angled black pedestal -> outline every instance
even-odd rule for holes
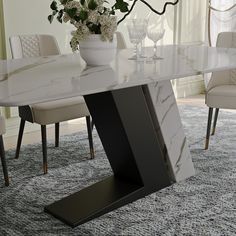
[[[45,211],[49,213],[71,226],[74,227],[129,203],[170,185],[171,183],[168,173],[167,165],[164,160],[162,147],[160,143],[162,142],[158,137],[154,125],[156,121],[151,114],[153,109],[148,102],[148,98],[146,97],[142,86],[134,87],[85,96],[85,100],[96,127],[114,175],[104,180],[84,189],[50,205],[45,207]]]

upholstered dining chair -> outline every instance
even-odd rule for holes
[[[20,150],[25,123],[27,121],[32,123],[36,123],[41,125],[42,146],[43,156],[43,169],[46,175],[48,167],[47,160],[47,149],[46,126],[50,124],[55,124],[55,146],[58,147],[59,145],[59,123],[65,121],[83,117],[86,117],[87,128],[89,141],[90,151],[90,156],[92,160],[94,157],[94,152],[92,136],[92,127],[91,122],[90,115],[83,97],[79,96],[73,98],[56,100],[56,101],[47,102],[36,104],[29,106],[21,106],[18,108],[21,121],[20,125],[18,138],[15,158],[19,157]],[[56,40],[53,36],[49,35],[19,35],[17,36],[11,36],[9,40],[13,59],[22,58],[43,56],[56,55],[61,54]]]
[[[127,47],[124,36],[123,35],[121,32],[117,31],[116,33],[117,41],[117,48],[119,49],[123,49],[127,48]]]
[[[207,130],[206,134],[205,149],[208,149],[209,145],[212,117],[213,113],[213,109],[215,109],[214,120],[213,124],[212,135],[216,134],[215,133],[216,127],[219,111],[219,109],[236,109],[236,70],[229,70],[225,71],[217,72],[213,72],[206,91],[205,102],[208,107],[209,107],[208,118]],[[218,35],[217,42],[217,47],[228,48],[236,48],[236,32],[223,32]]]
[[[3,117],[1,115],[0,118],[0,155],[3,171],[3,173],[6,187],[7,186],[9,186],[9,180],[7,166],[6,164],[5,153],[3,139],[3,133],[4,135],[6,131],[5,126],[5,121]]]

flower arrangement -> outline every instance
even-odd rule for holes
[[[174,2],[166,2],[162,11],[160,13],[156,10],[149,4],[144,0],[115,0],[115,3],[110,7],[108,1],[104,0],[53,0],[50,6],[52,13],[48,17],[48,19],[51,24],[55,16],[60,23],[65,23],[69,22],[76,27],[72,34],[71,45],[72,51],[76,51],[78,49],[79,41],[87,39],[90,34],[100,34],[103,41],[112,41],[113,37],[118,25],[129,15],[134,8],[135,4],[140,1],[150,8],[150,10],[160,15],[164,14],[166,9],[167,5],[173,5],[177,4],[179,0],[177,0]],[[118,21],[115,15],[117,11],[124,13],[124,15],[122,19]],[[129,2],[133,2],[131,6],[130,6]]]

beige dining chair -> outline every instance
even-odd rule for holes
[[[6,187],[7,186],[9,186],[9,180],[7,166],[5,156],[4,144],[3,139],[3,134],[5,134],[6,130],[5,125],[5,121],[3,117],[1,115],[0,118],[0,156],[2,165],[3,173]]]
[[[46,125],[55,124],[55,146],[58,147],[59,145],[59,123],[65,121],[83,117],[86,117],[87,128],[89,141],[90,151],[90,156],[92,160],[94,157],[94,152],[92,136],[92,128],[90,114],[88,110],[85,102],[82,96],[78,96],[73,98],[63,99],[31,105],[23,106],[19,106],[19,115],[21,119],[18,138],[15,158],[19,157],[20,150],[25,124],[26,121],[37,124],[41,125],[42,146],[43,156],[43,166],[44,174],[48,173],[47,172],[48,167],[47,160],[47,144]],[[53,36],[49,35],[19,35],[15,36],[11,36],[9,40],[10,40],[10,45],[13,59],[23,58],[56,55],[60,54],[60,52],[57,41]]]
[[[116,32],[117,42],[117,49],[126,49],[127,47],[127,43],[126,45],[125,39],[122,33],[118,31]]]
[[[227,71],[213,72],[206,91],[205,102],[208,107],[209,107],[208,118],[206,137],[205,145],[205,149],[208,149],[210,137],[213,109],[215,109],[214,121],[213,124],[212,135],[216,134],[215,133],[216,127],[219,111],[219,109],[236,109],[236,70],[225,70]],[[218,35],[217,42],[216,46],[223,48],[236,48],[236,32],[223,32]]]

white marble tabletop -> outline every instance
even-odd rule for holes
[[[152,63],[144,61],[140,62],[128,60],[132,53],[132,49],[123,50],[119,51],[115,59],[109,66],[91,67],[86,67],[85,63],[78,54],[73,54],[34,58],[0,61],[0,106],[11,106],[28,105],[53,100],[72,97],[80,95],[86,95],[106,91],[146,84],[166,80],[180,78],[192,75],[236,68],[236,49],[211,48],[200,46],[185,46],[167,45],[158,47],[158,53],[163,59]],[[150,57],[152,53],[152,48],[146,48],[146,55]]]

